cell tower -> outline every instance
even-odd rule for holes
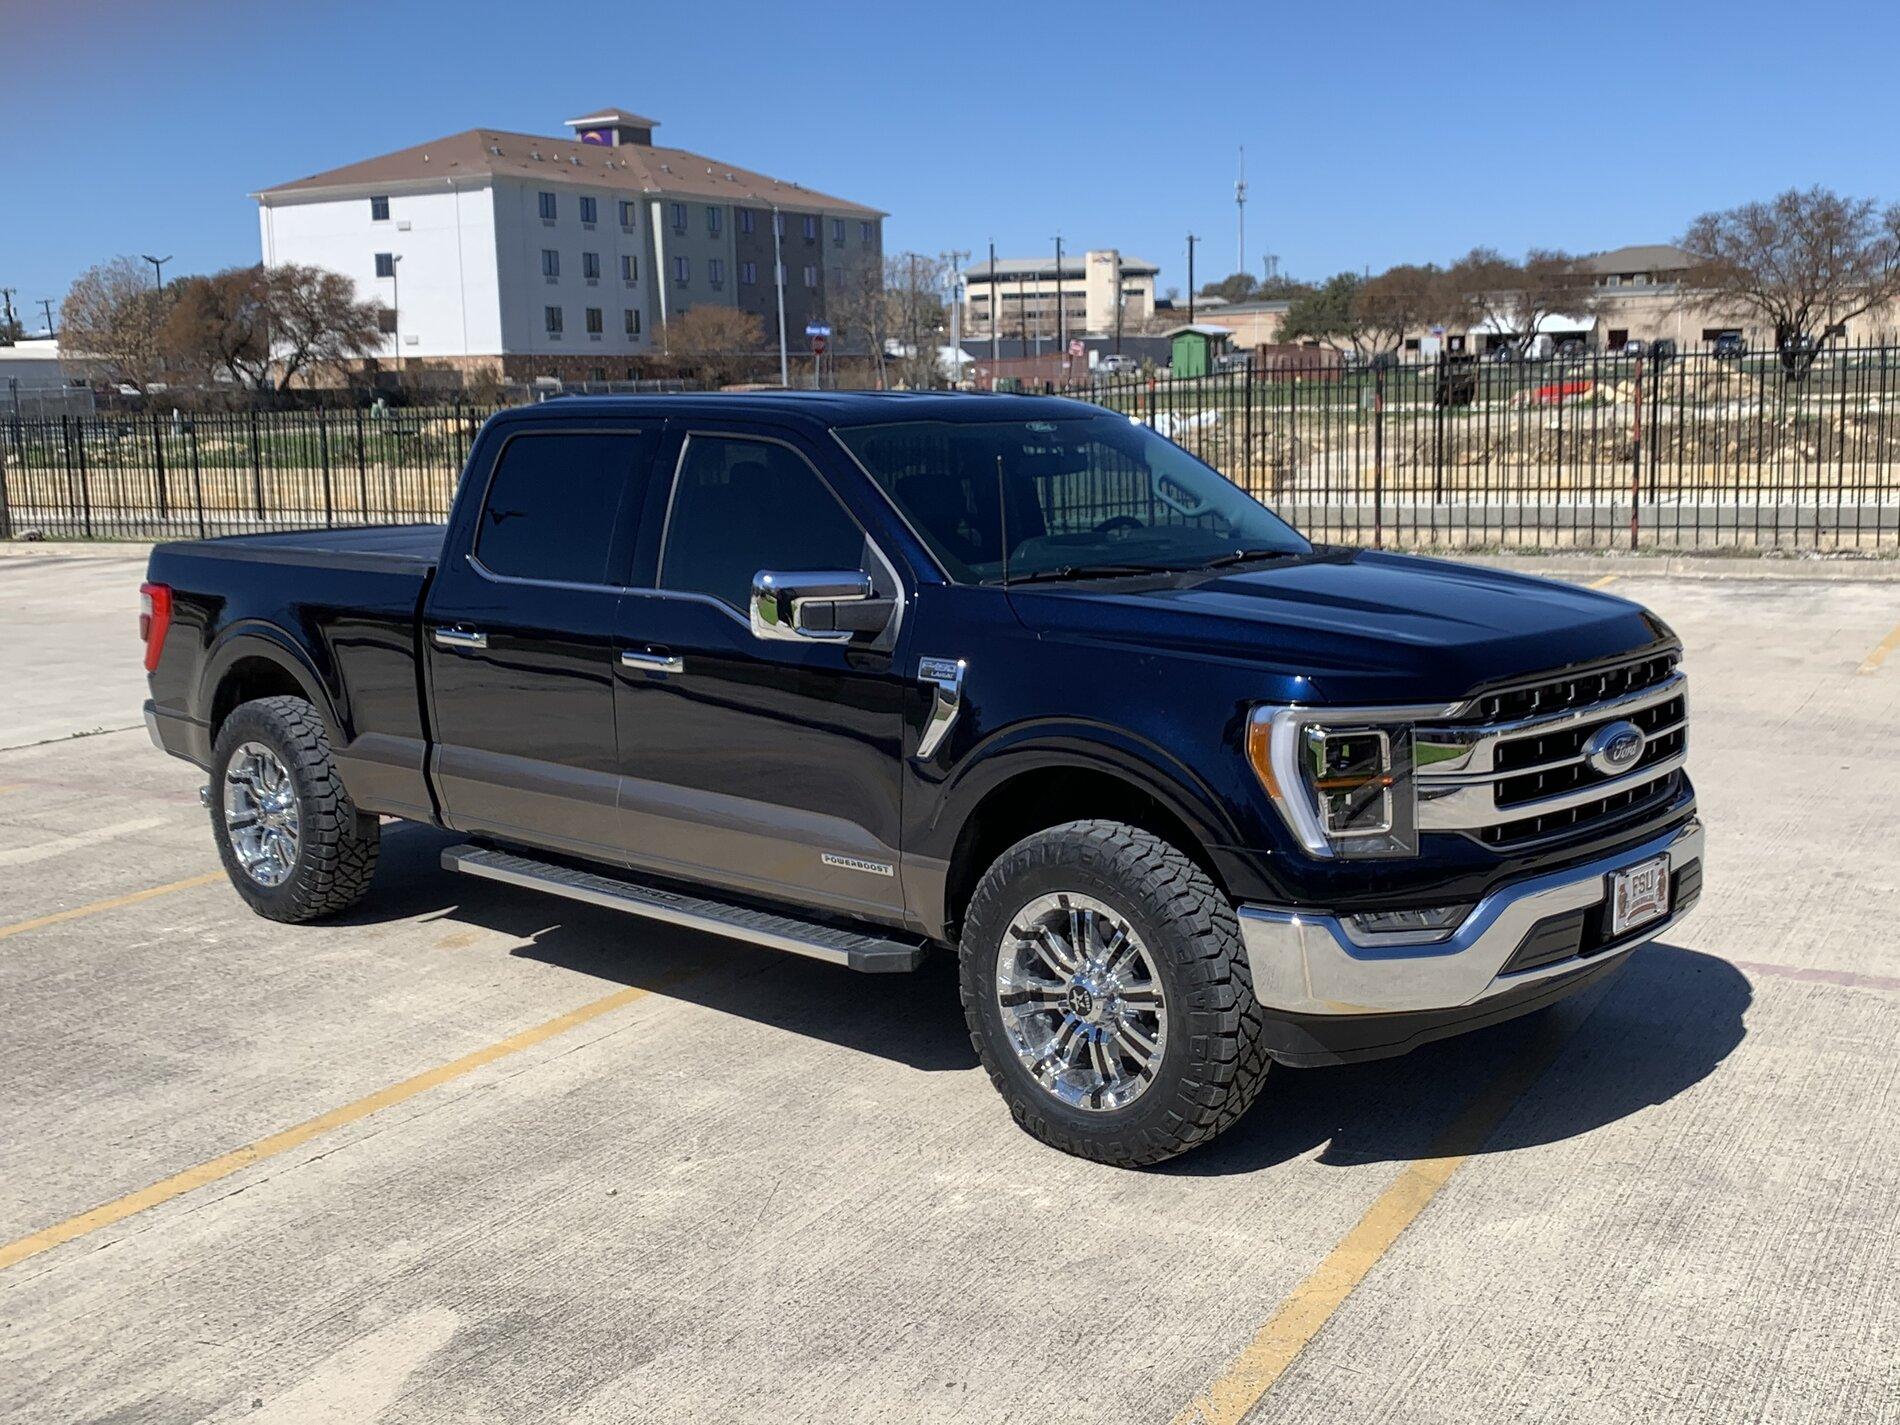
[[[1245,254],[1245,219],[1244,212],[1246,200],[1247,186],[1245,178],[1244,145],[1239,147],[1239,168],[1235,188],[1235,199],[1237,210],[1237,260],[1236,271],[1244,273],[1247,269]]]

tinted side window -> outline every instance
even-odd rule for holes
[[[793,572],[864,568],[864,536],[859,527],[801,456],[784,446],[744,439],[696,436],[690,438],[674,491],[661,563],[660,588],[709,594],[743,613],[755,573],[766,568]]]
[[[589,584],[607,583],[618,518],[625,497],[627,511],[637,512],[657,433],[567,433],[517,435],[505,445],[490,483],[476,536],[475,554],[494,573],[516,577]]]

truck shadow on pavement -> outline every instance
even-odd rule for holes
[[[1332,1069],[1273,1069],[1254,1109],[1216,1142],[1156,1168],[1159,1173],[1202,1176],[1248,1173],[1319,1151],[1318,1162],[1340,1166],[1415,1159],[1428,1153],[1501,1151],[1577,1137],[1668,1100],[1709,1076],[1742,1039],[1752,994],[1748,979],[1725,959],[1654,941],[1599,986],[1526,1018],[1422,1047],[1404,1057]],[[973,1071],[978,1067],[959,1005],[954,961],[943,953],[912,975],[861,975],[825,964],[444,871],[438,853],[458,838],[417,825],[389,829],[374,891],[344,923],[449,922],[509,936],[524,942],[508,952],[618,985],[633,986],[927,1072]],[[1463,1142],[1446,1136],[1468,1105],[1527,1060],[1548,1059],[1497,1122]],[[999,1104],[998,1131],[1014,1131]]]

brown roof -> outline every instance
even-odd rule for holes
[[[883,217],[879,210],[718,161],[683,149],[630,144],[602,146],[566,139],[475,129],[268,188],[255,195],[259,198],[325,190],[489,175],[615,189],[654,195],[682,196],[797,209],[817,209]]]

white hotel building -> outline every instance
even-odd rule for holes
[[[444,373],[619,380],[634,376],[633,358],[660,350],[664,322],[697,304],[718,303],[758,315],[767,347],[777,346],[779,301],[773,266],[773,215],[780,215],[786,329],[792,345],[803,346],[805,323],[824,317],[827,291],[882,265],[881,211],[686,151],[653,145],[654,120],[613,108],[567,121],[571,137],[554,138],[476,129],[259,191],[262,256],[266,265],[304,264],[353,278],[360,296],[390,308],[388,345],[378,364]]]

